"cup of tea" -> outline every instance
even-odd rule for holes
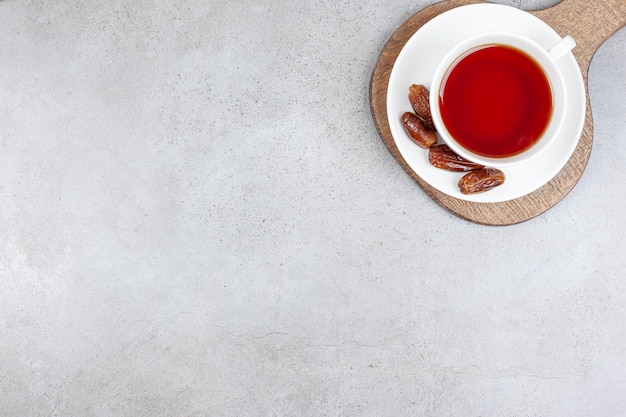
[[[558,61],[575,46],[575,41],[568,35],[547,49],[531,39],[512,33],[490,33],[478,34],[458,44],[449,51],[436,69],[431,86],[429,99],[434,125],[443,140],[456,152],[467,159],[487,166],[500,167],[529,160],[550,146],[559,133],[564,122],[567,109],[567,93]]]

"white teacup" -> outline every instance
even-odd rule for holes
[[[493,167],[502,167],[527,160],[537,155],[549,146],[558,135],[564,122],[567,109],[567,94],[558,61],[575,46],[575,42],[571,37],[567,36],[547,49],[529,38],[511,33],[484,33],[465,40],[453,47],[439,64],[435,72],[430,90],[430,105],[434,125],[442,139],[458,154],[474,162]],[[466,144],[469,142],[455,137],[450,131],[451,129],[461,136],[458,124],[448,113],[443,117],[441,103],[446,88],[450,79],[455,79],[449,75],[458,64],[474,52],[488,46],[502,46],[523,54],[532,60],[543,73],[548,82],[551,95],[552,104],[550,113],[546,113],[540,124],[544,126],[543,121],[547,116],[547,123],[543,130],[537,129],[537,137],[533,144],[523,150],[507,154],[488,151],[477,151]],[[473,132],[471,110],[484,117],[475,118],[482,120],[481,124],[486,125],[490,113],[486,112],[481,113],[481,107],[470,104],[468,110],[467,117],[457,117],[469,126],[466,131]],[[485,136],[493,134],[495,138],[489,138],[490,144],[500,140],[500,126]],[[518,108],[514,113],[510,113],[511,118],[517,125],[523,118]],[[499,77],[488,78],[483,71],[480,81],[490,83]],[[493,123],[499,123],[510,118],[502,117]],[[516,91],[525,91],[520,83]],[[445,107],[450,101],[445,101],[444,111],[454,106]],[[523,101],[510,99],[514,104]],[[447,116],[450,130],[444,121]],[[464,85],[457,78],[456,85]],[[508,106],[499,107],[498,111],[505,107],[508,112]],[[483,149],[487,149],[489,145],[483,145]],[[517,97],[512,92],[510,97]],[[445,93],[452,98],[456,96]],[[479,127],[475,132],[481,132]],[[466,68],[470,65],[466,62]],[[493,89],[499,91],[507,90]],[[461,97],[458,93],[456,97]]]

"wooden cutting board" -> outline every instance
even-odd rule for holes
[[[410,37],[427,22],[436,16],[453,8],[481,2],[473,0],[447,0],[430,6],[416,13],[397,29],[382,50],[372,76],[370,88],[370,103],[372,114],[380,136],[390,152],[407,173],[421,186],[428,195],[444,208],[463,218],[477,223],[489,225],[509,225],[519,223],[540,215],[558,203],[570,192],[580,179],[590,157],[593,138],[593,123],[588,93],[586,119],[579,142],[571,158],[560,172],[549,182],[537,190],[527,195],[510,201],[495,203],[476,203],[454,198],[435,189],[414,172],[401,155],[392,136],[388,122],[386,105],[388,84],[391,71],[398,55]],[[570,35],[576,40],[577,45],[573,52],[580,67],[586,88],[589,67],[592,57],[603,42],[626,24],[626,0],[604,0],[600,1],[578,0],[564,0],[555,6],[544,10],[530,12],[548,24],[561,36]]]

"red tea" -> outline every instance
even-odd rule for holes
[[[552,113],[553,100],[551,87],[546,75],[536,62],[522,51],[511,47],[500,45],[486,45],[471,50],[455,61],[449,70],[440,88],[439,102],[442,120],[451,136],[462,146],[479,155],[490,157],[507,157],[521,153],[536,143],[546,129]]]

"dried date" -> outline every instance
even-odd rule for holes
[[[460,179],[458,183],[459,188],[462,194],[472,194],[485,192],[504,183],[505,177],[503,172],[494,168],[486,167],[481,169],[469,172]]]
[[[427,149],[436,144],[437,142],[437,137],[436,132],[421,119],[411,112],[405,112],[401,118],[403,124],[410,138],[418,145],[423,148]]]
[[[432,128],[434,127],[429,100],[429,90],[423,85],[412,84],[409,89],[408,99],[416,115]]]
[[[459,172],[466,172],[480,169],[485,167],[483,165],[467,160],[456,153],[446,144],[432,146],[429,150],[429,161],[434,167],[450,171]]]

